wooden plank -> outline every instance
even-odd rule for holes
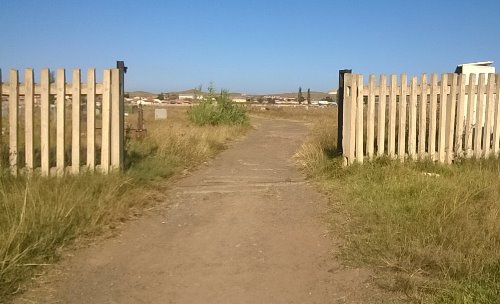
[[[464,126],[465,104],[465,100],[466,96],[465,93],[466,85],[465,80],[465,75],[460,74],[457,81],[458,89],[457,110],[455,131],[455,146],[454,148],[456,157],[462,157],[463,155]]]
[[[40,96],[41,94],[40,111],[41,122],[40,126],[41,146],[41,172],[42,176],[48,176],[50,173],[50,126],[50,117],[49,113],[50,95],[49,96],[50,88],[50,74],[49,69],[45,68],[41,70],[41,76],[40,81],[41,85],[41,89]]]
[[[473,145],[474,119],[475,121],[474,113],[475,105],[477,101],[476,94],[476,85],[475,87],[476,79],[476,74],[469,74],[469,85],[467,89],[467,114],[466,118],[465,131],[464,150],[466,157],[473,157]]]
[[[490,73],[492,74],[488,74],[488,80],[486,88],[486,103],[485,122],[483,130],[483,144],[482,148],[484,153],[484,157],[487,158],[490,156],[491,148],[492,121],[494,116],[495,107],[494,106],[494,100],[495,78],[495,74]]]
[[[474,155],[476,158],[480,158],[483,156],[482,145],[482,130],[484,119],[483,121],[484,103],[484,99],[485,89],[483,89],[485,82],[485,74],[481,73],[479,76],[478,88],[477,97],[477,103],[476,116],[474,132],[475,136],[474,147]]]
[[[498,158],[500,151],[500,74],[496,74],[496,79],[495,94],[496,98],[495,105],[495,117],[494,121],[493,140],[493,152],[496,158],[497,156]]]
[[[427,130],[427,75],[423,73],[421,80],[421,98],[419,106],[419,120],[418,135],[419,133],[418,140],[418,154],[420,159],[425,158],[426,150],[426,138],[427,138],[426,134]]]
[[[111,85],[111,70],[107,69],[104,70],[103,81],[102,109],[102,127],[101,160],[101,169],[103,173],[108,173],[110,169],[110,156],[111,151],[110,147],[111,143]]]
[[[34,106],[34,74],[33,69],[25,69],[25,166],[28,171],[32,171],[34,167],[34,114],[33,110]]]
[[[87,74],[87,89],[86,93],[87,103],[87,166],[90,171],[94,171],[95,167],[95,152],[96,148],[95,143],[95,98],[96,94],[95,77],[95,68],[89,68]]]
[[[342,130],[342,149],[344,166],[349,165],[348,152],[349,154],[350,123],[349,116],[350,116],[351,80],[351,73],[343,75],[343,109],[342,116],[343,114],[342,125],[343,123]]]
[[[397,75],[391,75],[391,79],[389,97],[389,120],[388,129],[389,127],[388,134],[388,155],[393,159],[395,155],[395,149],[396,127],[396,109],[397,87]]]
[[[445,163],[446,159],[446,125],[447,109],[448,93],[447,89],[448,85],[448,74],[442,74],[441,87],[439,105],[439,117],[438,140],[438,161],[441,163]]]
[[[429,122],[429,142],[428,147],[429,145],[428,153],[431,159],[435,161],[437,159],[436,154],[436,140],[437,118],[437,99],[439,87],[438,86],[438,79],[437,74],[433,73],[431,77],[430,99]]]
[[[3,109],[1,99],[3,92],[2,90],[5,89],[5,85],[3,84],[2,75],[2,71],[0,68],[0,155],[3,155],[3,138],[2,134],[3,126]],[[2,169],[2,163],[0,160],[0,169]]]
[[[355,155],[356,147],[355,149],[356,137],[356,125],[357,103],[357,90],[358,92],[357,83],[357,75],[351,73],[350,80],[351,84],[349,104],[349,141],[348,148],[349,146],[348,161],[349,164],[353,164],[355,161]]]
[[[400,81],[401,83],[400,87],[399,110],[399,115],[398,138],[398,156],[401,161],[404,161],[406,152],[405,150],[406,140],[406,129],[407,107],[407,103],[406,99],[407,95],[407,75],[402,73]]]
[[[387,84],[387,80],[385,75],[380,75],[380,88],[378,108],[378,112],[377,119],[378,119],[377,128],[378,133],[377,138],[377,155],[380,156],[384,155],[385,145],[385,136],[386,104],[386,100],[387,92],[386,94]]]
[[[451,74],[451,83],[450,94],[447,99],[448,103],[447,108],[446,134],[446,162],[450,165],[452,162],[454,157],[453,150],[454,152],[455,126],[456,102],[458,90],[457,82],[458,78],[458,74]]]
[[[120,119],[120,93],[119,70],[117,69],[112,69],[111,72],[112,77],[111,88],[111,168],[114,170],[120,169],[121,165],[121,155],[120,150],[122,146],[123,141],[121,140]]]
[[[57,89],[56,100],[56,134],[57,136],[56,141],[57,145],[56,150],[56,171],[59,176],[64,174],[65,160],[65,96],[66,94],[65,89],[65,70],[60,68],[61,69],[57,69],[56,84]]]
[[[357,75],[357,80],[358,92],[357,96],[356,117],[356,161],[362,165],[364,158],[364,149],[363,145],[364,137],[363,135],[364,131],[364,116],[363,91],[363,75]]]
[[[373,159],[374,154],[374,150],[375,122],[375,75],[369,75],[369,87],[368,85],[369,91],[368,97],[367,112],[367,138],[366,147],[367,155],[370,160]]]
[[[80,69],[74,69],[72,77],[72,167],[71,169],[72,173],[76,174],[80,172],[80,159],[81,137],[80,133],[81,117],[80,109],[81,105],[81,91],[80,93],[81,74]]]
[[[18,171],[18,118],[19,96],[19,78],[18,71],[11,69],[9,77],[9,140],[9,158],[10,170],[13,175],[17,177]]]
[[[418,86],[417,81],[417,77],[413,76],[411,80],[409,114],[409,128],[408,149],[408,153],[411,159],[415,160],[417,157],[417,88]]]

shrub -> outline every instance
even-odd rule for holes
[[[197,105],[193,106],[187,113],[190,121],[197,125],[203,126],[204,125],[242,125],[248,123],[248,116],[244,108],[234,103],[229,97],[227,92],[223,91],[220,96],[215,97],[213,87],[210,87],[208,96],[201,102]]]

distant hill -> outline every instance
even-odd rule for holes
[[[144,91],[135,91],[131,92],[126,92],[126,94],[129,94],[130,98],[137,97],[142,97],[146,98],[150,97],[154,98],[154,97],[158,96],[158,94]]]

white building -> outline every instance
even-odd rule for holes
[[[493,61],[486,61],[480,62],[461,64],[456,67],[455,73],[465,75],[465,80],[467,85],[469,82],[469,78],[471,74],[476,74],[475,84],[478,84],[479,74],[485,74],[485,81],[487,84],[488,78],[488,74],[495,73],[495,68],[493,65]],[[476,124],[476,115],[477,101],[477,97],[475,97],[472,121],[473,124]],[[467,119],[469,102],[467,98],[467,100],[464,104],[464,116],[465,120]],[[485,108],[481,120],[484,127],[485,119],[486,108]]]

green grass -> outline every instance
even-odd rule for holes
[[[90,174],[60,178],[22,177],[13,177],[4,172],[0,174],[0,303],[24,289],[26,279],[38,273],[43,273],[47,266],[57,261],[61,250],[76,242],[87,238],[91,239],[105,232],[113,231],[118,224],[137,214],[145,207],[165,198],[162,193],[168,184],[168,179],[174,177],[184,170],[194,167],[224,149],[228,141],[242,135],[249,129],[246,125],[198,126],[188,122],[185,108],[169,107],[167,121],[154,121],[153,109],[146,109],[145,119],[148,130],[147,136],[142,140],[132,140],[127,143],[127,170],[122,173],[116,173],[108,175]],[[132,115],[126,118],[130,125],[136,121],[136,117]]]
[[[461,160],[451,166],[441,166],[430,162],[406,163],[384,159],[362,165],[356,165],[345,168],[341,166],[342,160],[334,155],[336,140],[335,124],[332,119],[318,122],[311,138],[297,154],[297,161],[306,173],[330,196],[332,209],[330,223],[334,234],[343,238],[342,256],[346,262],[372,268],[377,274],[379,285],[389,290],[405,294],[409,302],[422,303],[500,303],[500,163],[499,159],[483,160]]]

